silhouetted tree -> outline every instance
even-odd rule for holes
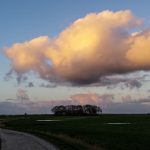
[[[56,106],[52,108],[52,112],[57,115],[65,115],[66,113],[66,107],[62,105],[58,106]]]
[[[78,105],[69,105],[65,106],[61,105],[60,106],[56,106],[52,108],[52,112],[57,115],[95,115],[100,114],[102,113],[102,109],[100,107],[93,105],[82,105],[84,106]]]

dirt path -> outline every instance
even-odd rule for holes
[[[26,133],[22,133],[17,131],[13,131],[4,129],[0,129],[1,148],[1,150],[58,150],[54,145],[50,144],[47,142],[39,138],[32,135]]]

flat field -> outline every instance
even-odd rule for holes
[[[36,135],[41,137],[53,143],[58,146],[62,150],[120,150],[150,150],[150,114],[132,115],[109,115],[104,114],[100,116],[62,116],[42,115],[38,115],[16,116],[2,116],[0,117],[4,125],[3,128],[7,128],[15,130],[19,130],[25,132],[29,132]]]

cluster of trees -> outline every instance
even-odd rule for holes
[[[53,107],[51,111],[56,115],[95,115],[100,114],[102,113],[102,109],[100,107],[93,105],[82,105],[84,106],[78,105],[69,105],[65,106],[63,105],[59,105],[61,106],[57,106]]]

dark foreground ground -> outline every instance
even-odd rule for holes
[[[91,116],[76,117],[74,116],[55,116],[45,115],[39,116],[41,115],[23,116],[2,116],[0,117],[4,125],[3,128],[7,128],[31,133],[41,137],[45,139],[58,146],[62,150],[103,150],[101,149],[110,150],[150,150],[150,115],[113,115]],[[126,124],[119,124],[121,123],[128,123]]]

